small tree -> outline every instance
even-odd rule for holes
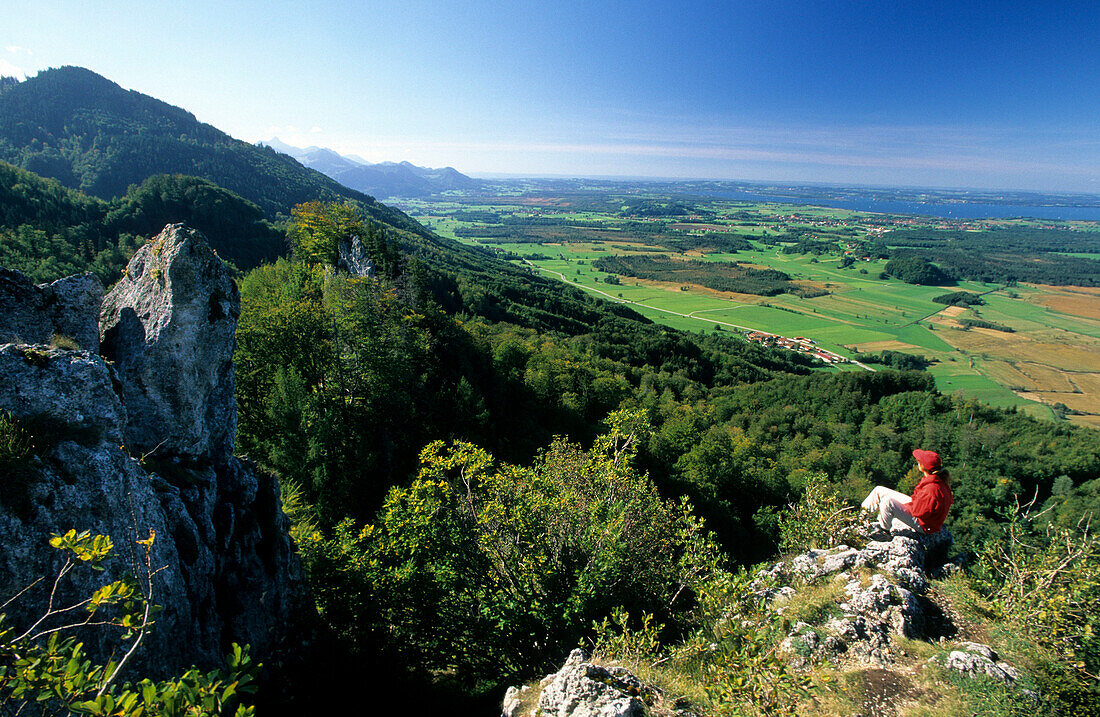
[[[363,219],[356,207],[349,202],[342,203],[312,201],[297,205],[292,210],[292,218],[287,230],[294,254],[299,259],[311,264],[324,264],[336,266],[339,258],[339,248],[341,240],[353,236],[363,237],[365,233]]]
[[[76,569],[86,567],[98,571],[114,549],[110,537],[71,530],[64,534],[51,536],[50,545],[66,557],[53,581],[43,615],[20,633],[0,614],[0,715],[38,714],[43,716],[81,714],[125,717],[203,715],[252,715],[252,708],[240,705],[240,697],[255,691],[254,679],[260,665],[253,666],[247,649],[234,644],[226,660],[228,669],[205,672],[192,668],[179,677],[156,682],[147,679],[119,685],[116,680],[153,626],[152,616],[160,609],[152,603],[153,578],[159,570],[152,567],[151,549],[156,534],[135,542],[141,547],[141,565],[135,566],[140,574],[102,585],[88,597],[66,605],[58,603],[63,581]],[[88,657],[82,644],[71,635],[77,628],[118,629],[122,635],[122,658],[101,665]],[[6,607],[45,579],[40,578],[1,606]]]
[[[802,496],[797,503],[791,504],[779,520],[780,538],[780,549],[785,552],[796,552],[812,548],[821,550],[847,542],[853,537],[856,526],[857,513],[855,508],[842,499],[829,483],[827,476],[820,472],[813,472],[807,477]]]

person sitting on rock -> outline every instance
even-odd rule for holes
[[[953,494],[948,484],[949,474],[942,467],[940,456],[936,452],[919,449],[912,451],[922,475],[911,497],[883,486],[875,487],[862,503],[863,510],[878,514],[877,520],[873,525],[872,539],[888,539],[895,520],[923,534],[933,534],[941,529],[953,500]]]

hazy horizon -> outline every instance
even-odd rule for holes
[[[194,113],[200,119],[250,143],[277,137],[291,145],[324,147],[373,162],[402,161],[484,175],[607,177],[1048,192],[1100,193],[1100,50],[1100,10],[1093,4],[1004,3],[993,9],[943,2],[877,4],[841,2],[592,2],[536,3],[318,2],[307,11],[292,3],[217,3],[207,0],[171,7],[119,0],[67,8],[15,0],[0,35],[0,74],[26,76],[49,67],[77,65]]]

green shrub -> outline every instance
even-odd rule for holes
[[[259,665],[253,665],[247,647],[234,644],[226,658],[226,669],[203,672],[193,667],[178,677],[156,682],[148,679],[120,684],[116,680],[153,625],[152,616],[159,609],[151,603],[154,570],[150,557],[154,534],[137,542],[143,555],[141,578],[129,577],[100,586],[92,595],[71,605],[55,604],[53,595],[57,587],[74,569],[101,569],[101,564],[110,557],[114,547],[109,537],[72,530],[52,537],[49,544],[65,556],[42,616],[23,632],[16,629],[0,614],[0,711],[4,714],[30,714],[68,716],[72,713],[121,717],[205,715],[253,715],[253,708],[241,704],[241,698],[254,692]],[[83,644],[71,635],[78,628],[119,630],[122,634],[121,653],[103,665],[87,657]]]
[[[1043,512],[1036,516],[1024,511],[1013,515],[1003,527],[1001,535],[988,543],[981,555],[974,582],[977,589],[988,598],[991,611],[1061,659],[1037,665],[1037,681],[1063,703],[1065,713],[1076,715],[1095,714],[1100,707],[1100,688],[1095,677],[1100,670],[1100,540],[1091,532],[1088,515],[1072,528],[1043,523]]]
[[[682,629],[700,585],[718,569],[718,553],[685,502],[663,501],[647,478],[630,467],[644,424],[639,413],[621,412],[610,417],[611,430],[588,451],[557,439],[531,468],[497,463],[489,453],[470,444],[435,442],[422,451],[420,475],[407,487],[391,490],[374,524],[358,531],[346,520],[329,539],[316,532],[303,548],[313,585],[326,584],[317,595],[323,615],[345,635],[364,643],[374,622],[379,635],[413,667],[453,671],[474,684],[552,666],[599,620],[620,608]]]
[[[840,497],[824,473],[816,472],[807,476],[803,494],[797,503],[791,505],[779,519],[780,549],[785,552],[799,552],[809,549],[824,549],[851,542],[854,537],[858,516],[856,509]]]

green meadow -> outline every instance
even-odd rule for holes
[[[881,276],[886,260],[860,260],[843,267],[845,242],[866,241],[873,226],[883,226],[883,216],[830,208],[759,203],[707,202],[703,217],[668,217],[663,226],[682,237],[725,233],[751,238],[753,249],[736,252],[680,252],[665,245],[641,223],[625,230],[623,217],[602,212],[517,203],[513,197],[497,203],[481,198],[465,202],[415,202],[403,208],[438,233],[468,244],[511,253],[544,274],[610,300],[622,302],[657,323],[689,331],[755,331],[812,338],[824,348],[849,357],[857,351],[895,350],[923,355],[934,362],[928,370],[943,393],[961,392],[995,406],[1015,406],[1033,415],[1051,418],[1050,407],[1021,397],[987,375],[986,362],[1001,357],[958,349],[960,326],[952,322],[946,306],[931,299],[952,290],[984,294],[985,306],[955,311],[959,316],[1008,326],[1021,333],[1056,330],[1100,339],[1100,321],[1051,310],[1033,301],[1042,290],[1024,286],[1007,289],[998,284],[963,281],[955,287],[917,286]],[[593,263],[604,255],[657,254],[713,262],[735,262],[782,271],[798,283],[827,292],[813,299],[785,293],[770,297],[724,294],[695,285],[680,285],[610,275],[594,268]],[[547,241],[521,241],[473,236],[484,225],[454,218],[481,211],[527,220],[523,231],[545,233]],[[810,233],[820,241],[833,241],[836,252],[816,255],[783,253],[788,242],[768,243],[793,231]],[[554,242],[563,230],[569,238]]]

